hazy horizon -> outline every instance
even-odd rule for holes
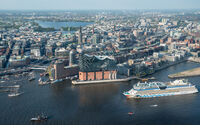
[[[185,0],[151,0],[153,1],[147,0],[139,0],[141,1],[135,0],[114,0],[116,1],[110,0],[83,0],[55,0],[28,0],[0,0],[1,4],[0,5],[0,10],[125,10],[144,10],[142,9],[149,10],[171,10],[178,9],[176,10],[183,9],[200,9],[200,1],[198,0],[189,0],[191,1]]]

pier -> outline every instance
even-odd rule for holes
[[[174,74],[171,74],[167,76],[170,78],[180,78],[187,77],[200,76],[200,68],[196,68],[194,69],[188,70]]]
[[[191,57],[187,59],[189,60],[188,61],[199,63],[200,63],[200,58],[195,57]]]
[[[77,80],[72,81],[72,84],[76,85],[85,84],[89,84],[102,83],[107,83],[120,82],[126,82],[134,79],[138,79],[138,77],[127,77],[129,78],[119,79],[105,80],[100,80],[86,81],[77,81],[79,80],[75,81]]]

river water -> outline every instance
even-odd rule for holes
[[[125,83],[102,84],[90,85],[73,86],[70,81],[67,81],[53,85],[38,86],[39,73],[36,71],[36,80],[29,82],[27,76],[16,77],[12,76],[9,80],[4,83],[0,83],[2,85],[9,85],[20,84],[21,86],[20,90],[25,93],[17,97],[10,98],[7,93],[0,93],[0,125],[75,125],[172,125],[200,125],[199,115],[200,117],[200,93],[195,94],[165,97],[145,99],[127,99],[121,94],[125,91],[131,89],[133,84],[137,83],[137,81],[133,81]],[[156,77],[158,81],[171,81],[167,77],[168,74],[174,73],[188,69],[198,67],[200,66],[200,64],[190,62],[186,62],[165,69],[156,73],[151,76]],[[30,121],[30,118],[42,113],[49,115],[49,121],[37,122],[34,123]],[[190,77],[189,81],[197,86],[200,91],[200,77]],[[130,116],[126,113],[134,111],[134,115]],[[150,105],[158,105],[157,107],[153,107]]]

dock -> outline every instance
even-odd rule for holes
[[[168,77],[173,79],[174,78],[182,78],[187,77],[200,76],[200,68],[196,68],[194,69],[188,70],[174,74],[172,74],[168,75]]]

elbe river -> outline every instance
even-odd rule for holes
[[[101,84],[73,86],[70,81],[66,81],[53,85],[38,86],[39,71],[34,71],[36,75],[36,80],[29,82],[28,80],[28,76],[10,76],[8,80],[4,83],[0,83],[2,86],[19,84],[21,86],[19,90],[25,93],[16,97],[8,97],[8,93],[0,93],[0,125],[37,125],[35,124],[44,125],[200,125],[200,93],[188,95],[184,95],[164,97],[144,99],[127,99],[122,93],[132,88],[133,84],[137,83],[137,81],[133,81],[125,83]],[[171,81],[166,75],[173,73],[200,66],[198,63],[186,62],[165,69],[154,74],[148,77],[155,77],[159,81]],[[31,122],[29,118],[35,117],[43,113],[50,117],[47,121],[37,122]],[[191,77],[187,79],[200,90],[200,77]],[[126,113],[134,111],[134,115],[130,116]],[[153,107],[150,105],[158,105],[157,107]]]

